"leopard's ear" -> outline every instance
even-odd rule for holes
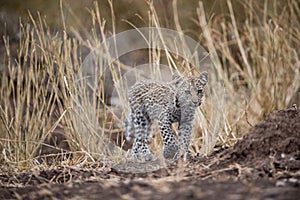
[[[200,76],[200,80],[203,85],[206,85],[208,82],[208,72],[205,71],[201,73]]]
[[[180,76],[178,72],[176,70],[172,75],[172,80],[176,80],[180,79]]]
[[[177,71],[175,71],[172,75],[172,81],[173,81],[175,85],[179,84],[181,80],[181,77]]]

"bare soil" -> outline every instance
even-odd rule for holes
[[[220,149],[208,157],[202,157],[185,160],[181,159],[168,165],[164,168],[152,172],[138,173],[123,172],[117,168],[103,166],[100,162],[87,166],[68,166],[60,165],[47,169],[38,169],[16,174],[0,174],[0,199],[128,199],[235,199],[300,199],[300,114],[294,107],[286,110],[277,111],[267,116],[265,120],[251,129],[234,147],[226,149]]]

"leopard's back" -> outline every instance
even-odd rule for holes
[[[160,114],[161,110],[162,110],[168,106],[173,103],[175,94],[170,84],[162,82],[148,80],[145,80],[138,82],[130,89],[128,94],[129,104],[131,108],[136,109],[139,107],[143,109],[143,114],[147,114],[149,118],[154,119]]]

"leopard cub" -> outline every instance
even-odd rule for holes
[[[172,80],[166,83],[157,81],[145,80],[138,82],[132,86],[128,93],[130,112],[125,124],[125,134],[128,141],[134,138],[132,153],[133,158],[142,161],[147,161],[151,160],[155,157],[146,144],[154,120],[158,121],[159,129],[162,135],[163,143],[163,154],[165,158],[170,159],[177,158],[188,151],[192,129],[192,124],[196,110],[201,104],[202,98],[204,94],[204,90],[208,82],[208,72],[202,72],[199,77],[191,76],[181,76],[176,73],[172,75]],[[173,133],[172,126],[174,122],[179,122],[178,131],[178,137]]]

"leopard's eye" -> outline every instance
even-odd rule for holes
[[[198,89],[198,94],[199,94],[203,93],[203,89]]]

